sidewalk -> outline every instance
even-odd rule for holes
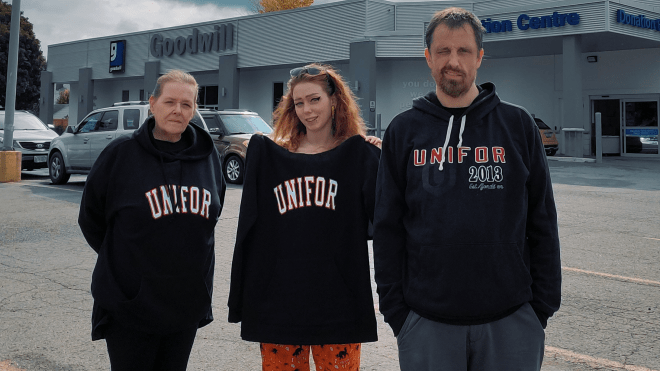
[[[577,157],[573,157],[560,154],[555,154],[557,155],[547,157],[549,163],[559,162],[589,163],[602,165],[629,167],[634,167],[640,169],[649,167],[648,168],[660,169],[660,157],[620,156],[602,156],[602,163],[597,163],[595,156]]]
[[[594,158],[579,158],[563,156],[550,156],[548,160],[553,184],[560,184],[613,188],[624,188],[651,191],[660,191],[660,158],[629,157],[613,156],[603,157],[603,163],[596,163]]]

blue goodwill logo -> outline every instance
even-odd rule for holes
[[[112,41],[110,45],[110,63],[109,72],[124,72],[125,68],[125,60],[126,40],[121,40],[119,41]]]

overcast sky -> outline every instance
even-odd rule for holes
[[[47,58],[48,45],[78,40],[195,23],[234,17],[251,14],[249,0],[20,0],[22,13],[33,24],[36,38],[40,40],[42,50]],[[4,0],[11,4],[16,0]]]

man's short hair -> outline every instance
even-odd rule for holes
[[[455,7],[451,7],[435,13],[427,28],[425,36],[426,47],[430,50],[434,31],[440,25],[444,24],[450,29],[455,29],[462,28],[464,24],[469,24],[473,29],[475,36],[475,41],[477,46],[477,50],[483,49],[483,36],[486,31],[477,16],[473,14],[473,13],[462,8]]]

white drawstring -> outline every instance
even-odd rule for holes
[[[450,118],[446,135],[445,142],[442,148],[442,158],[440,162],[439,169],[441,171],[443,171],[443,165],[445,161],[446,150],[448,145],[453,125],[454,116],[452,115]],[[459,140],[458,144],[457,149],[461,147],[463,138],[462,137],[465,127],[466,120],[466,116],[462,116],[461,125],[459,133]]]
[[[446,138],[444,144],[442,148],[442,157],[440,162],[439,169],[441,171],[443,171],[443,165],[445,161],[445,159],[446,149],[450,138],[451,130],[452,132],[453,122],[454,117],[453,114],[450,118],[446,135]]]
[[[466,119],[466,116],[463,116],[459,133],[459,142],[457,148],[457,149],[461,147],[462,147],[462,140],[463,140],[462,136],[464,131]]]

